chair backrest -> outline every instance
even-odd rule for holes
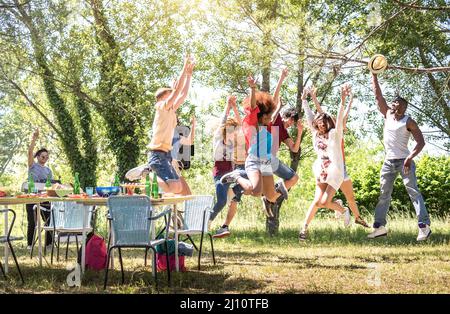
[[[80,229],[84,228],[83,223],[83,211],[87,209],[86,228],[91,226],[93,209],[93,206],[88,206],[74,202],[74,201],[68,202],[51,202],[51,212],[49,227],[55,227],[55,229]]]
[[[151,205],[150,198],[142,195],[136,195],[134,196],[112,196],[108,198],[108,206],[110,218],[112,219],[111,224],[113,235],[113,245],[127,245],[131,246],[136,245],[144,245],[149,244],[150,240],[151,225],[152,221],[148,219],[151,217],[153,211]]]
[[[185,201],[184,210],[184,219],[183,230],[200,231],[207,232],[209,218],[211,213],[214,200],[213,196],[209,195],[199,195],[190,200]]]

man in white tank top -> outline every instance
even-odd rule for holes
[[[423,198],[417,186],[417,180],[415,172],[415,165],[413,158],[419,154],[425,145],[423,135],[416,122],[410,117],[404,114],[407,108],[407,101],[399,96],[388,106],[382,94],[376,74],[372,74],[372,85],[377,102],[378,108],[385,118],[384,133],[384,143],[386,154],[380,175],[381,193],[375,211],[374,231],[368,235],[368,238],[374,238],[387,235],[387,231],[385,227],[387,212],[389,208],[393,189],[394,182],[398,174],[400,173],[407,191],[415,209],[418,220],[419,233],[417,239],[419,241],[426,240],[431,233],[429,216],[425,207]],[[411,133],[417,143],[411,153],[408,149],[408,142]]]

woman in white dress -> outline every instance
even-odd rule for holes
[[[341,88],[341,103],[338,112],[336,122],[326,113],[318,113],[315,117],[311,110],[306,99],[307,96],[310,92],[309,88],[305,88],[302,95],[302,104],[307,120],[308,125],[312,133],[314,150],[317,154],[317,158],[313,165],[313,170],[316,180],[316,186],[315,197],[309,208],[302,228],[299,234],[299,240],[306,240],[307,236],[307,229],[319,208],[328,208],[344,215],[345,226],[350,223],[350,215],[349,210],[344,208],[339,201],[333,201],[333,197],[341,185],[344,179],[344,162],[342,152],[342,145],[345,101],[350,92],[350,86],[346,85]]]

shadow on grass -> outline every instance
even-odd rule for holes
[[[335,246],[347,245],[384,247],[395,246],[425,246],[444,245],[450,243],[450,233],[433,232],[428,240],[421,242],[416,241],[417,233],[413,232],[398,231],[392,230],[387,236],[374,239],[367,239],[368,229],[356,228],[358,229],[346,229],[342,228],[338,229],[324,227],[315,229],[314,227],[309,230],[309,237],[305,242],[299,243],[298,238],[298,230],[294,229],[282,229],[276,236],[272,237],[268,236],[264,230],[254,229],[233,231],[232,236],[221,240],[226,241],[232,244],[253,243],[260,245],[268,244],[269,245],[293,245],[297,244],[307,247],[317,244],[322,245],[337,245]]]
[[[170,287],[168,283],[166,270],[158,272],[157,286],[151,272],[151,261],[148,266],[144,267],[143,251],[131,250],[123,255],[125,282],[121,285],[121,273],[119,264],[116,258],[114,269],[109,270],[107,290],[103,290],[105,271],[98,271],[86,270],[81,287],[68,287],[67,282],[67,277],[72,270],[67,270],[65,265],[74,265],[75,259],[70,260],[66,263],[61,263],[48,266],[45,262],[43,267],[37,266],[37,259],[22,258],[19,262],[26,283],[22,285],[14,264],[10,263],[7,281],[0,277],[0,292],[13,293],[134,293],[148,293],[152,294],[163,293],[221,293],[225,291],[235,293],[246,291],[250,293],[254,290],[259,290],[265,287],[265,283],[245,277],[231,278],[232,274],[224,271],[224,264],[218,264],[214,265],[207,255],[202,258],[201,272],[197,270],[197,260],[194,254],[194,263],[190,264],[186,272],[171,272],[172,277]],[[17,250],[19,256],[27,253],[23,248]],[[133,266],[129,265],[132,260]]]

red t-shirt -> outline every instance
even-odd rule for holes
[[[231,161],[224,160],[222,161],[215,161],[214,164],[213,171],[213,175],[214,177],[221,176],[232,171],[233,169],[233,165]]]
[[[249,106],[244,108],[244,111],[246,115],[243,120],[243,123],[242,128],[245,138],[247,150],[249,149],[252,138],[253,135],[256,134],[256,128],[258,124],[258,119],[257,115],[260,111],[258,106],[252,109],[251,106]]]
[[[274,135],[278,135],[278,141],[273,141],[273,143],[277,142],[278,146],[276,149],[278,150],[281,145],[282,142],[289,138],[290,138],[289,134],[286,128],[285,128],[280,114],[278,114],[273,124],[269,124],[268,129],[268,131]],[[278,133],[276,130],[273,134],[271,127],[273,126],[278,126]]]

